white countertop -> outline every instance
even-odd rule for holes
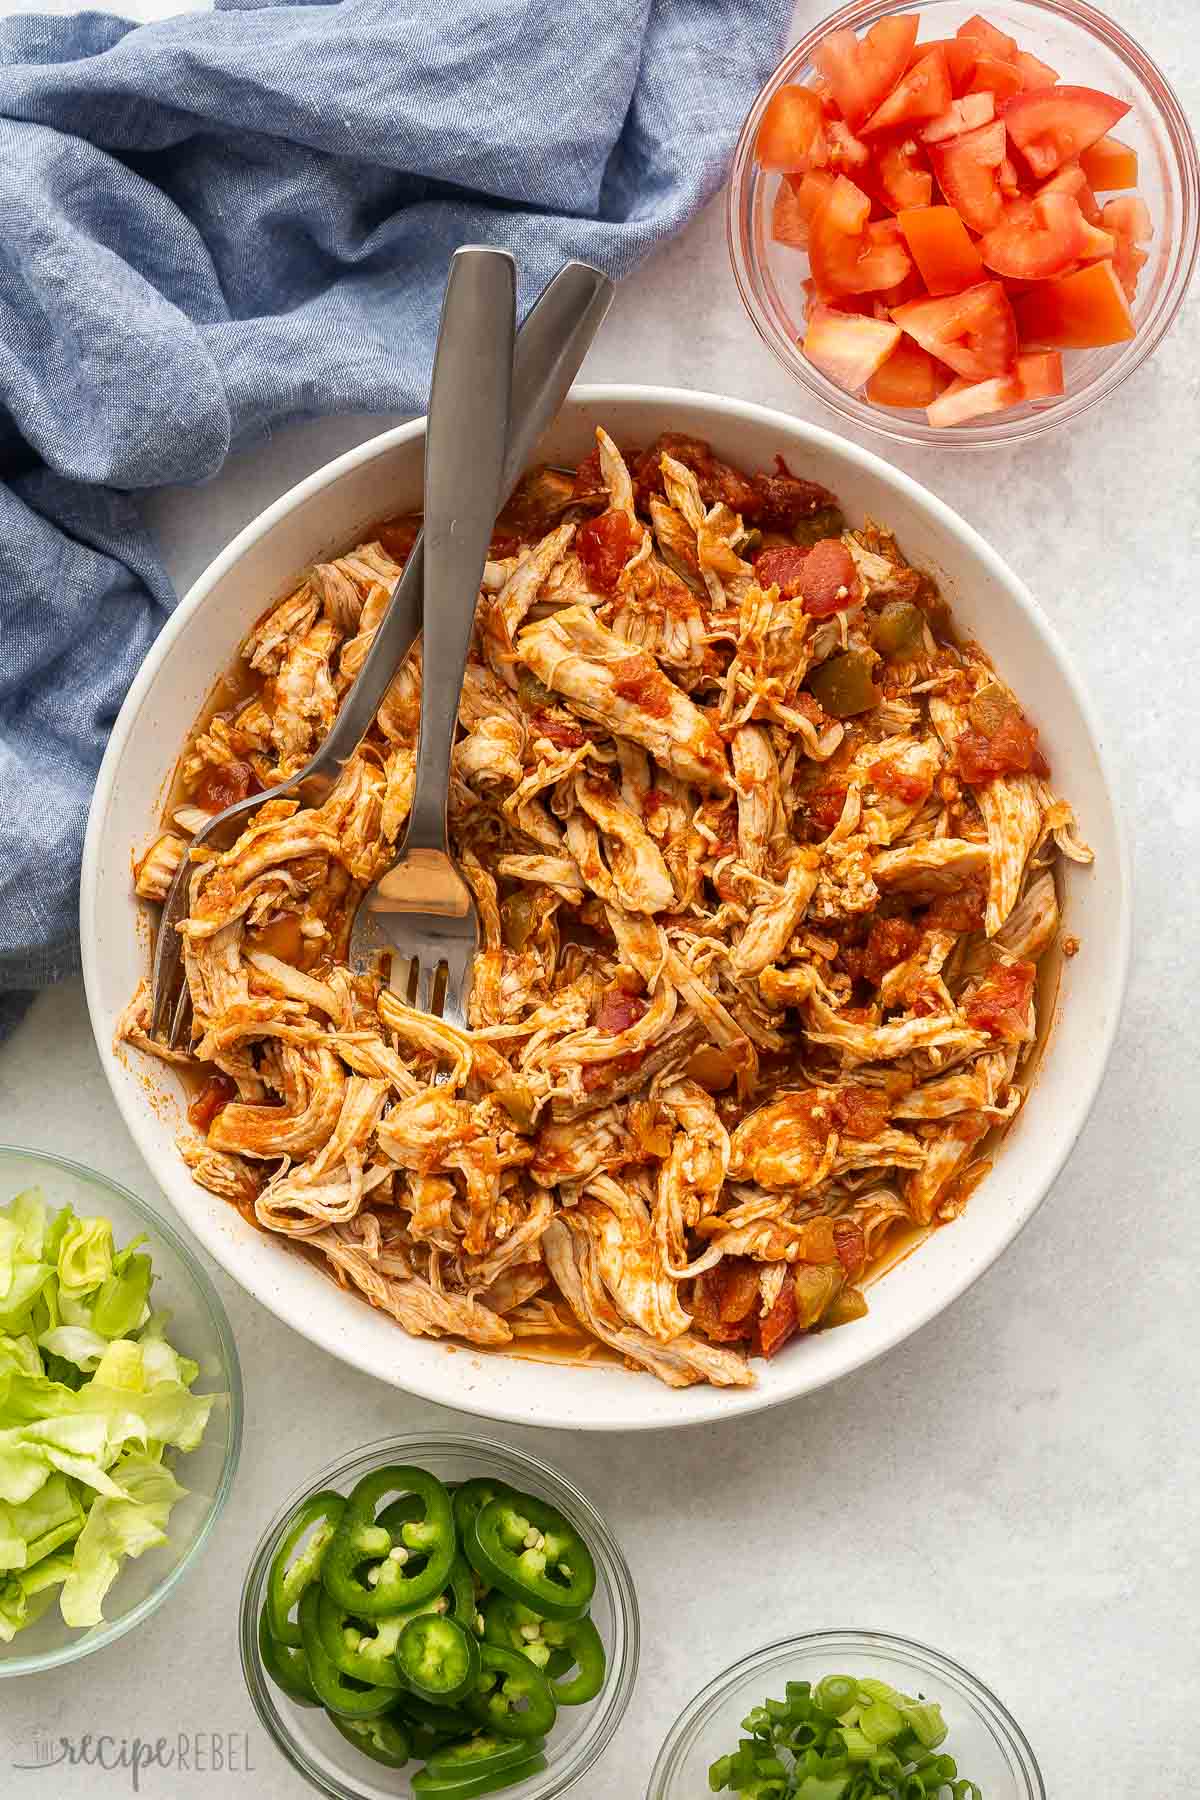
[[[1200,536],[1199,290],[1159,353],[1110,405],[1072,431],[1015,453],[902,453],[895,459],[967,516],[1030,583],[1056,622],[1100,708],[1121,720],[1123,800],[1135,844],[1138,946],[1123,1026],[1095,1114],[1043,1209],[999,1265],[951,1310],[882,1362],[798,1404],[726,1426],[632,1439],[496,1428],[563,1466],[617,1526],[638,1584],[644,1631],[642,1673],[622,1731],[578,1792],[588,1800],[630,1800],[641,1792],[666,1728],[695,1690],[735,1657],[775,1637],[822,1626],[872,1625],[924,1639],[969,1666],[1006,1701],[1031,1738],[1053,1800],[1102,1800],[1195,1793],[1197,1392],[1194,1275],[1200,1264],[1200,1081],[1193,940],[1200,915],[1200,793],[1195,770],[1200,627],[1195,568]],[[236,1489],[201,1568],[137,1634],[57,1675],[4,1683],[0,1708],[0,1793],[57,1800],[113,1800],[132,1791],[127,1770],[32,1770],[34,1736],[247,1734],[252,1773],[143,1773],[140,1790],[154,1800],[302,1800],[307,1791],[258,1728],[238,1668],[235,1627],[241,1579],[252,1546],[283,1491],[331,1457],[387,1432],[471,1428],[469,1422],[348,1370],[288,1331],[216,1270],[240,1347],[247,1392],[246,1444]],[[727,267],[720,202],[625,286],[584,372],[589,379],[634,379],[726,391],[832,422],[795,389],[746,324]],[[109,1096],[77,983],[45,995],[0,1055],[0,1138],[74,1155],[148,1195],[153,1187]],[[283,432],[204,488],[156,497],[152,516],[180,589],[264,503],[380,423],[344,420]],[[1112,10],[1168,69],[1193,119],[1200,111],[1195,0],[1111,0]]]

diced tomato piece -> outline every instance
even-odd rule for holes
[[[1059,351],[1036,351],[1019,354],[1015,370],[1022,389],[1023,399],[1027,401],[1061,396],[1065,390],[1062,357]]]
[[[774,241],[796,248],[806,247],[808,239],[808,219],[801,204],[798,186],[785,177],[780,183],[772,203],[771,237]]]
[[[824,116],[819,97],[805,86],[788,84],[782,87],[773,95],[764,113],[755,142],[755,159],[762,168],[787,173],[802,173],[824,164],[827,153]]]
[[[594,588],[610,593],[614,591],[622,569],[637,548],[638,538],[626,512],[611,508],[596,517],[588,520],[578,529],[573,546],[586,570]]]
[[[970,381],[1011,372],[1017,349],[1017,335],[1012,309],[1000,281],[984,281],[955,295],[916,301],[895,310],[893,320],[941,361]]]
[[[822,297],[828,299],[841,295],[868,292],[893,287],[904,279],[912,264],[892,221],[867,223],[871,204],[867,195],[841,175],[810,223],[809,252],[812,276]]]
[[[1129,104],[1102,92],[1085,87],[1059,86],[1016,95],[1005,104],[1003,117],[1009,136],[1021,151],[1035,176],[1045,179],[1066,161],[1078,158],[1084,150],[1097,141],[1129,111]]]
[[[1080,153],[1079,162],[1085,176],[1094,191],[1108,191],[1135,187],[1138,180],[1138,158],[1135,150],[1117,139],[1106,135],[1087,147]]]
[[[1072,161],[1064,165],[1038,189],[1038,194],[1059,193],[1069,194],[1074,197],[1085,220],[1092,225],[1099,225],[1101,214],[1096,198],[1079,163]]]
[[[967,93],[990,92],[998,103],[1023,90],[1021,76],[1015,64],[989,56],[979,56],[974,71]]]
[[[856,137],[844,121],[835,119],[828,122],[826,129],[828,145],[828,168],[835,173],[853,173],[867,166],[871,156],[870,148]]]
[[[1015,374],[979,380],[968,380],[958,376],[926,410],[927,422],[936,429],[964,423],[977,416],[1010,408],[1022,403],[1023,395]]]
[[[957,96],[964,92],[973,72],[976,58],[975,48],[969,41],[957,38],[929,40],[916,45],[910,59],[910,67],[936,48],[941,50],[945,57],[953,94]]]
[[[801,592],[803,569],[809,553],[807,548],[797,545],[770,547],[760,552],[754,559],[755,576],[759,586],[765,589],[773,585],[778,587],[781,599],[797,598]]]
[[[726,1256],[713,1268],[708,1270],[694,1281],[690,1307],[696,1328],[715,1343],[734,1342],[753,1336],[760,1294],[758,1265],[751,1258]]]
[[[1012,215],[980,240],[979,249],[985,265],[999,275],[1025,281],[1041,280],[1062,274],[1086,254],[1089,228],[1073,195],[1059,192],[1043,192],[1027,203],[1015,202]]]
[[[896,214],[906,208],[916,208],[929,205],[932,197],[932,176],[926,155],[920,143],[911,134],[901,133],[895,139],[878,141],[873,171],[861,179],[869,180],[873,192],[888,210]]]
[[[1112,260],[1115,273],[1130,301],[1134,299],[1141,270],[1148,259],[1148,252],[1141,247],[1153,238],[1153,226],[1148,207],[1139,195],[1120,195],[1106,202],[1101,216],[1104,231],[1110,234],[1113,242]]]
[[[1019,73],[1022,89],[1026,91],[1034,91],[1055,85],[1059,79],[1058,72],[1028,51],[1018,49],[1015,59],[1015,65]]]
[[[986,729],[969,728],[960,735],[955,746],[954,769],[966,781],[974,787],[1004,775],[1031,772],[1044,777],[1050,771],[1038,745],[1038,731],[1016,703],[1011,701],[999,705],[996,716],[988,721]]]
[[[1014,62],[1019,52],[1016,40],[1002,32],[978,13],[960,26],[956,35],[978,47],[977,53],[1004,61]]]
[[[758,1346],[763,1357],[768,1359],[778,1352],[799,1327],[795,1282],[789,1268],[776,1300],[767,1314],[758,1319]]]
[[[1030,1004],[1036,979],[1036,966],[1030,961],[1003,963],[997,961],[991,965],[976,991],[965,999],[963,1010],[969,1024],[995,1038],[1020,1041],[1029,1035]]]
[[[868,296],[873,302],[873,317],[889,319],[893,309],[926,296],[927,290],[917,269],[913,266],[904,281],[893,287]]]
[[[813,170],[801,177],[784,177],[775,199],[772,217],[772,235],[778,241],[800,248],[807,247],[812,218],[833,187],[836,177],[827,170]]]
[[[1111,261],[1099,261],[1055,280],[1041,283],[1016,299],[1014,309],[1021,345],[1063,349],[1096,348],[1132,339],[1135,330],[1128,299]]]
[[[1003,201],[996,174],[1006,155],[1006,130],[1003,120],[996,119],[986,125],[930,147],[935,173],[945,198],[958,212],[964,223],[975,232],[986,232],[999,224],[1003,213]]]
[[[898,222],[918,270],[930,295],[938,297],[959,292],[984,278],[982,257],[957,213],[950,206],[929,206],[900,213]]]
[[[910,339],[902,337],[895,349],[867,384],[866,396],[872,403],[894,407],[921,408],[932,402],[945,384],[946,373],[927,351]]]
[[[861,600],[862,592],[853,560],[840,538],[820,539],[809,551],[800,575],[800,592],[804,611],[814,617],[826,617],[855,605]]]
[[[819,303],[811,309],[802,349],[807,358],[835,383],[851,392],[863,387],[894,349],[901,336],[901,326],[870,318],[849,315]]]
[[[1019,355],[1012,375],[972,383],[958,378],[926,409],[928,422],[939,427],[959,424],[982,414],[1003,410],[1034,400],[1062,396],[1064,385],[1061,355],[1056,352],[1030,352]]]
[[[863,134],[928,120],[937,116],[949,106],[953,97],[945,55],[939,48],[935,48],[913,64],[862,127]]]
[[[948,109],[930,122],[921,132],[922,140],[928,144],[937,143],[983,126],[993,119],[995,112],[995,97],[987,91],[978,93],[971,93],[953,101]]]
[[[1016,197],[1020,192],[1020,179],[1015,163],[1011,158],[1006,156],[997,170],[997,182],[1001,192],[1005,199]]]
[[[214,814],[221,812],[259,789],[261,785],[251,764],[235,760],[221,765],[209,764],[205,765],[192,791],[191,799],[197,807]]]
[[[596,1029],[612,1034],[624,1033],[647,1012],[647,1003],[638,996],[630,994],[619,988],[607,990],[600,1003],[595,1020]]]
[[[851,29],[840,29],[827,36],[813,51],[813,63],[821,75],[826,79],[847,123],[856,130],[876,109],[904,74],[916,40],[919,23],[916,14],[897,14],[879,21],[861,41]]]

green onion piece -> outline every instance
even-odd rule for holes
[[[813,1691],[813,1700],[819,1709],[839,1717],[856,1703],[859,1684],[850,1676],[832,1675],[824,1678]]]
[[[860,1713],[859,1728],[864,1736],[875,1745],[886,1744],[898,1735],[905,1723],[901,1714],[889,1701],[876,1699]]]

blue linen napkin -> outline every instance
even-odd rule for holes
[[[424,403],[444,277],[452,249],[466,240],[507,245],[519,260],[522,310],[568,257],[584,258],[618,278],[686,222],[720,185],[742,118],[780,51],[791,6],[784,0],[350,0],[325,5],[234,5],[140,27],[101,13],[0,20],[0,1039],[34,990],[75,969],[78,866],[88,798],[107,734],[129,683],[175,598],[130,490],[211,477],[230,453],[287,420],[333,413],[419,411]]]

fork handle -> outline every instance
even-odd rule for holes
[[[421,712],[412,811],[403,849],[448,850],[447,819],[451,755],[477,602],[495,517],[499,509],[510,412],[515,324],[515,263],[509,253],[470,245],[455,252],[445,295],[433,371],[426,436],[424,514],[424,638]]]

